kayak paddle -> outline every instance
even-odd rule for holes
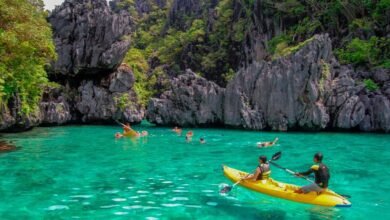
[[[220,190],[220,193],[227,193],[231,191],[234,187],[240,183],[243,179],[241,178],[240,180],[235,183],[231,186],[228,185],[224,187]],[[273,160],[277,160],[281,157],[281,153],[280,151],[276,153],[275,153],[269,161],[268,159],[268,162],[275,161]]]
[[[122,126],[127,126],[122,123],[114,119],[115,122]]]
[[[297,173],[293,171],[283,167],[279,165],[272,161],[269,161],[271,164],[281,169],[282,169],[287,172],[295,176],[296,174]],[[314,181],[309,178],[305,176],[301,175],[302,176],[298,176],[310,182],[311,183],[315,183]],[[341,195],[343,197],[347,198],[351,198],[351,196],[350,195],[346,195],[338,194]],[[331,191],[332,192],[336,194],[335,192]]]

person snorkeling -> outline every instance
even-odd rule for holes
[[[192,141],[193,133],[192,131],[188,131],[186,134],[186,140],[187,142],[191,142]]]
[[[173,131],[180,136],[182,132],[182,129],[176,126],[171,130]]]
[[[330,177],[329,169],[326,165],[322,163],[323,157],[322,153],[319,152],[314,155],[313,160],[315,164],[311,166],[309,170],[305,172],[298,172],[294,174],[297,176],[306,176],[314,172],[315,176],[315,183],[310,184],[302,187],[295,191],[297,193],[308,193],[312,191],[314,191],[318,193],[322,192],[328,188],[328,184]]]
[[[148,136],[148,132],[144,130],[141,132],[141,137],[147,137]]]
[[[269,142],[258,142],[257,144],[259,148],[269,147],[275,145],[278,140],[279,140],[277,136],[274,140],[275,141]]]
[[[123,137],[123,136],[120,132],[116,132],[115,134],[115,138],[117,138],[118,139]]]
[[[205,144],[206,142],[204,138],[200,138],[199,140],[200,144]]]

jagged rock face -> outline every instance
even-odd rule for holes
[[[40,105],[42,118],[42,124],[47,125],[58,125],[73,122],[79,123],[102,122],[110,123],[115,119],[135,123],[141,122],[143,115],[143,110],[138,104],[135,92],[133,90],[134,80],[134,75],[129,67],[122,65],[114,72],[98,81],[94,80],[85,80],[81,81],[77,89],[71,88],[66,89],[63,87],[47,91],[44,95],[43,100]]]
[[[147,1],[143,0],[136,0],[136,3],[135,1],[137,12],[140,14],[147,14],[151,11],[151,7],[152,7]],[[161,8],[165,7],[166,3],[166,0],[154,0],[154,2],[157,6]]]
[[[139,16],[143,16],[145,14],[149,14],[152,10],[153,7],[156,6],[160,8],[164,8],[167,4],[167,1],[165,0],[136,0],[132,2],[134,7]],[[113,11],[119,11],[122,9],[128,10],[129,8],[127,4],[123,5],[124,1],[122,0],[113,0],[108,3]]]
[[[39,111],[35,111],[27,115],[22,113],[21,109],[21,104],[20,99],[18,95],[14,95],[8,102],[8,105],[4,105],[0,106],[0,131],[8,131],[15,132],[27,130],[40,124],[41,120],[39,113]]]
[[[158,124],[165,124],[189,126],[215,124],[219,124],[223,122],[223,108],[224,90],[214,83],[210,82],[187,69],[186,73],[173,80],[170,88],[172,89],[162,94],[161,99],[154,98],[149,102],[147,114],[147,118],[150,122]]]
[[[316,35],[313,39],[294,54],[269,62],[255,62],[239,71],[225,90],[215,85],[211,86],[205,79],[189,74],[181,76],[173,81],[171,90],[164,93],[160,99],[152,99],[148,107],[147,120],[157,124],[198,125],[204,122],[218,124],[222,123],[229,126],[253,129],[290,130],[295,129],[306,130],[339,129],[352,129],[366,131],[390,131],[390,73],[386,70],[376,70],[371,74],[376,75],[375,79],[381,86],[380,90],[373,92],[368,91],[360,80],[356,81],[352,76],[360,75],[347,66],[340,66],[333,56],[330,38],[326,35]],[[202,114],[205,108],[211,114]]]
[[[71,110],[69,102],[66,93],[62,87],[58,88],[53,88],[47,89],[44,93],[42,100],[40,104],[40,112],[42,120],[41,124],[46,125],[59,125],[67,123],[72,120]]]
[[[134,82],[134,78],[133,74],[129,68],[125,66],[122,66],[115,72],[104,78],[98,83],[91,80],[83,80],[78,88],[79,96],[75,98],[76,102],[76,110],[80,113],[82,122],[99,122],[112,121],[112,119],[117,119],[134,123],[140,123],[143,117],[143,111],[137,101],[135,92],[131,89]]]
[[[321,98],[319,89],[319,83],[322,73],[322,62],[328,62],[330,59],[331,49],[330,39],[326,35],[318,36],[305,46],[297,53],[288,57],[279,59],[269,63],[264,62],[254,63],[247,68],[239,72],[233,81],[228,84],[226,91],[226,99],[224,107],[225,113],[225,123],[235,126],[240,126],[244,122],[244,127],[255,129],[261,129],[265,127],[269,127],[273,130],[284,130],[295,128],[321,129],[325,128],[329,120],[325,107],[321,102]],[[248,117],[248,111],[257,112],[257,115],[252,113],[252,117]]]
[[[172,26],[179,28],[187,28],[185,23],[185,17],[188,16],[199,15],[201,11],[201,4],[200,0],[174,0],[172,4],[172,6],[169,12],[169,16],[168,21],[169,25]]]
[[[244,51],[246,59],[245,60],[247,64],[250,63],[263,60],[268,56],[268,52],[266,50],[266,42],[276,36],[282,33],[288,25],[287,24],[288,19],[284,18],[284,19],[279,16],[275,16],[277,10],[273,10],[269,5],[269,1],[261,0],[254,0],[252,19],[253,24],[251,30],[246,32],[246,39],[249,39],[245,43]]]
[[[112,12],[107,4],[106,0],[66,0],[63,4],[52,11],[49,17],[49,21],[53,28],[53,33],[58,59],[52,66],[53,72],[68,75],[100,74],[113,72],[121,63],[130,45],[130,35],[132,26],[132,22],[130,16],[126,11],[122,10],[117,13]]]

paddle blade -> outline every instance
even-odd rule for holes
[[[224,187],[220,190],[220,194],[221,193],[225,194],[231,191],[232,190],[232,186],[228,186],[230,185]]]
[[[278,160],[281,156],[282,152],[280,151],[278,152],[273,155],[271,160]]]

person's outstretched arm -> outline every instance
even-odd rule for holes
[[[304,176],[310,175],[313,171],[311,168],[307,171],[305,172],[297,172],[296,175],[299,176],[301,175]]]

